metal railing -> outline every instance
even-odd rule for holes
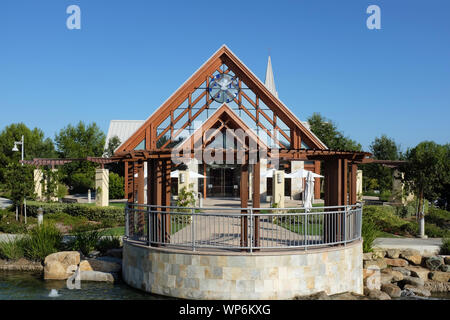
[[[125,209],[126,226],[125,235],[127,239],[140,242],[147,245],[186,248],[194,251],[200,248],[239,250],[245,250],[249,251],[265,249],[288,249],[316,247],[344,244],[361,239],[362,209],[362,204],[343,206],[313,207],[309,212],[303,208],[234,208],[230,207],[190,208],[171,206],[158,206],[128,203]]]

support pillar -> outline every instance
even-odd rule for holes
[[[321,179],[319,178],[315,178],[314,191],[314,198],[316,199],[320,199],[321,197]],[[319,161],[315,161],[314,163],[315,167],[314,172],[317,174],[321,174],[321,162]]]
[[[248,172],[248,158],[246,154],[244,162],[241,166],[240,192],[241,204],[241,208],[247,208],[248,206],[249,181],[248,180],[249,177]],[[248,246],[248,218],[245,216],[241,218],[241,235],[240,244],[242,248]],[[247,214],[247,210],[242,210],[242,214]]]
[[[43,189],[42,184],[43,174],[42,169],[39,168],[34,170],[34,193],[36,194],[37,200],[42,200],[42,193]]]
[[[253,191],[252,204],[253,208],[260,208],[260,172],[261,170],[260,163],[259,159],[257,159],[257,163],[253,166],[254,170],[253,171]],[[254,217],[254,245],[255,247],[259,247],[260,243],[260,232],[259,234],[260,226],[259,216]],[[253,212],[254,214],[258,214],[261,212],[258,210],[254,210]]]
[[[284,208],[285,206],[285,193],[284,195],[285,184],[284,171],[282,170],[275,170],[273,174],[272,183],[272,204],[277,204],[279,208]]]
[[[363,170],[357,170],[357,180],[356,187],[357,199],[358,201],[362,201],[363,189]]]
[[[109,204],[109,170],[107,169],[96,169],[95,177],[96,199],[96,205],[99,206],[108,206]]]
[[[138,168],[137,187],[137,203],[141,205],[145,205],[145,172],[144,163],[140,163]],[[144,233],[146,221],[146,214],[143,212],[138,211],[140,212],[137,213],[138,217],[138,224],[137,231],[139,235],[140,236],[144,236]],[[138,209],[143,210],[146,208],[143,206],[139,206]]]
[[[294,200],[301,200],[302,198],[302,193],[304,189],[303,180],[303,178],[299,177],[295,177],[297,178],[291,178],[291,198]],[[301,169],[304,169],[304,161],[291,161],[291,173]]]
[[[357,192],[356,188],[357,182],[357,164],[353,163],[351,165],[350,172],[349,191],[349,204],[352,205],[356,204],[357,200]]]

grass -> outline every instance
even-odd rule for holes
[[[0,258],[11,260],[17,260],[24,257],[24,253],[23,246],[20,240],[16,239],[9,239],[9,241],[1,241],[0,244]]]

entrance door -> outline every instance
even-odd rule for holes
[[[207,165],[207,197],[240,197],[240,167],[236,165]]]

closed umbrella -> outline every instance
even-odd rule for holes
[[[189,175],[190,179],[201,178],[205,178],[205,176],[193,171],[189,171]],[[170,175],[171,178],[178,178],[179,176],[179,170],[174,170],[176,171],[172,171]]]
[[[304,193],[304,206],[307,212],[309,212],[312,207],[312,203],[314,199],[314,178],[312,174],[312,172],[308,171],[306,179],[306,185]]]

